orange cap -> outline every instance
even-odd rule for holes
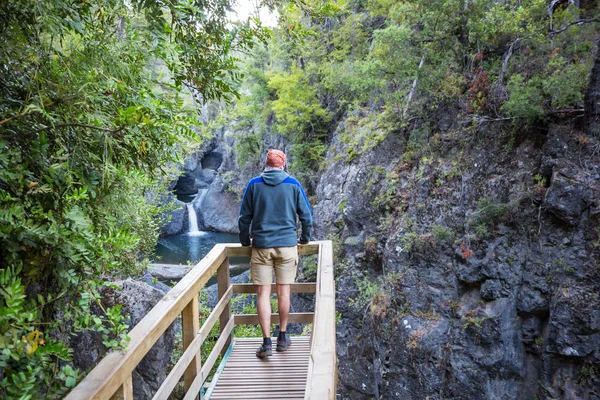
[[[266,159],[266,165],[271,167],[275,167],[276,168],[284,166],[286,162],[286,154],[281,151],[273,149],[272,149],[268,151]]]

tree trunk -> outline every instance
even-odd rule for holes
[[[600,137],[600,37],[597,42],[597,49],[596,54],[591,72],[589,84],[584,99],[585,112],[584,117],[585,128],[588,134],[592,136]]]

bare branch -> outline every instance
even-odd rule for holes
[[[596,22],[600,22],[600,18],[588,18],[590,19],[586,19],[573,22],[566,25],[562,28],[557,30],[553,30],[546,35],[552,38],[558,34],[563,32],[573,26],[577,26],[589,23]]]
[[[514,46],[520,41],[519,37],[512,42],[504,56],[501,70],[498,76],[497,82],[500,84],[503,84],[504,76],[508,68],[508,64],[509,60],[513,53]]]
[[[70,127],[77,127],[96,130],[114,134],[121,132],[125,127],[123,126],[119,128],[115,129],[109,129],[90,125],[75,123],[68,123],[64,124],[59,124],[42,128],[29,132],[29,134],[35,134],[47,130],[55,128]]]

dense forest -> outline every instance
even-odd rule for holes
[[[321,166],[332,129],[343,117],[347,123],[342,140],[349,145],[346,157],[350,160],[381,142],[386,134],[410,127],[416,119],[425,120],[448,104],[459,104],[465,115],[471,115],[477,124],[492,120],[506,119],[514,122],[515,129],[549,120],[563,113],[575,118],[584,112],[584,99],[597,46],[598,21],[596,5],[555,2],[439,1],[375,1],[301,2],[282,8],[279,25],[267,45],[257,47],[245,61],[243,82],[240,91],[244,94],[232,110],[223,115],[223,125],[234,120],[241,133],[236,142],[236,148],[240,161],[259,162],[263,135],[278,134],[290,143],[294,159],[291,169],[297,173],[317,173]]]
[[[17,1],[0,3],[0,323],[0,396],[12,399],[61,398],[87,373],[73,366],[69,337],[84,331],[101,333],[106,350],[121,348],[128,338],[121,306],[103,307],[101,292],[117,277],[136,276],[147,267],[170,205],[164,199],[184,160],[212,137],[225,136],[234,165],[222,173],[227,192],[240,198],[246,178],[260,172],[266,150],[276,146],[289,153],[289,171],[304,184],[315,207],[316,237],[334,240],[338,291],[338,346],[341,398],[362,399],[379,398],[597,398],[600,381],[600,299],[593,293],[600,288],[598,197],[600,190],[600,10],[597,1],[398,0],[311,0],[265,1],[262,6],[278,11],[278,26],[265,29],[257,18],[235,23],[229,21],[232,1]],[[586,317],[583,323],[561,306],[560,295],[568,285],[582,295],[569,305]],[[582,326],[582,332],[553,334],[554,319]],[[493,358],[512,351],[525,354],[519,364]],[[554,177],[568,158],[571,172]],[[556,194],[558,185],[568,180],[572,188]]]

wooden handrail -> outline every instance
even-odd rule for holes
[[[307,283],[295,283],[290,285],[290,293],[316,293],[316,283],[309,282]],[[257,286],[251,283],[244,283],[240,284],[232,284],[234,294],[257,294]],[[271,289],[271,293],[276,293],[276,284],[272,284]]]
[[[232,315],[230,304],[233,294],[256,293],[256,286],[249,284],[230,284],[228,256],[250,256],[252,248],[234,244],[217,244],[202,260],[183,277],[129,333],[130,340],[124,351],[109,353],[64,399],[69,400],[118,398],[130,400],[133,396],[132,372],[154,344],[180,314],[183,318],[183,332],[184,352],[155,395],[153,400],[166,399],[181,377],[185,374],[186,400],[196,399],[219,354],[227,349],[231,340],[234,326],[238,324],[258,324],[258,315]],[[314,323],[306,393],[307,399],[334,398],[337,378],[337,360],[335,356],[335,290],[333,278],[332,247],[330,240],[300,245],[298,249],[299,254],[318,254],[318,277],[316,283],[300,283],[291,285],[291,293],[315,293],[315,313],[290,313],[289,322]],[[198,293],[216,271],[219,301],[203,325],[199,327],[198,304]],[[218,318],[220,322],[221,335],[204,365],[200,365],[200,348]],[[273,313],[272,322],[278,322],[278,315]]]
[[[237,314],[233,316],[235,326],[236,325],[249,324],[259,324],[259,319],[257,314]],[[308,312],[310,313],[290,313],[288,321],[290,323],[313,323],[314,313]],[[279,314],[272,313],[271,316],[271,324],[280,323]]]
[[[321,400],[330,399],[335,399],[336,395],[337,373],[336,333],[335,296],[335,286],[333,262],[333,250],[331,241],[320,241],[319,246],[319,255],[315,304],[315,313],[311,338],[311,348],[305,392],[305,399]]]
[[[248,246],[242,246],[239,244],[227,244],[227,255],[230,257],[250,257],[252,247]],[[298,245],[298,255],[310,255],[317,254],[319,250],[319,241],[314,241],[307,244],[302,245]]]

